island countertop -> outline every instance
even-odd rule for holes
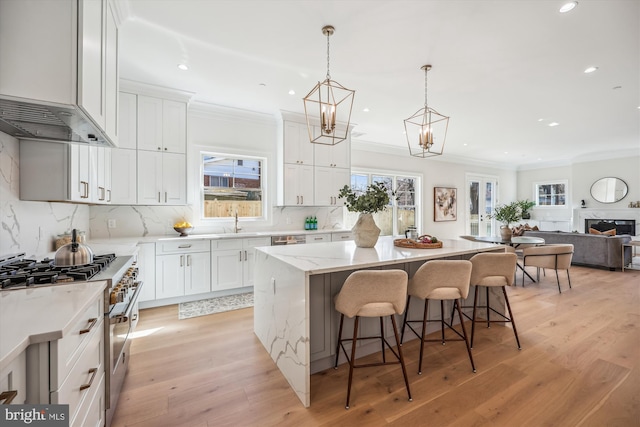
[[[394,236],[384,236],[379,238],[374,248],[358,248],[353,241],[320,243],[309,245],[287,245],[264,247],[257,247],[258,250],[289,265],[310,275],[315,274],[321,274],[358,268],[366,268],[391,264],[433,259],[440,259],[452,255],[473,254],[487,250],[495,250],[497,245],[458,239],[443,239],[443,247],[435,249],[411,249],[394,246]]]

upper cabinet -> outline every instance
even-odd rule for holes
[[[139,150],[168,152],[177,153],[186,153],[186,103],[152,97],[148,96],[138,95],[137,112],[138,121],[137,126],[137,147]]]
[[[343,205],[343,201],[337,198],[339,189],[350,183],[350,159],[351,143],[349,138],[333,146],[311,143],[304,116],[293,113],[283,112],[282,140],[278,147],[278,206],[338,206]],[[313,133],[319,132],[319,128],[314,126]]]
[[[4,64],[0,81],[0,96],[7,102],[13,102],[20,111],[39,108],[49,112],[49,120],[68,126],[71,132],[51,133],[39,116],[31,118],[32,127],[39,130],[33,135],[22,135],[23,138],[40,136],[44,139],[95,143],[106,142],[117,147],[118,131],[117,125],[118,93],[118,27],[111,0],[22,0],[0,2],[0,50]]]

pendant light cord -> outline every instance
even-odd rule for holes
[[[329,39],[331,35],[331,32],[327,32],[327,70],[326,79],[329,80],[331,79],[330,72],[330,43]]]
[[[426,109],[428,107],[427,96],[427,83],[428,79],[427,78],[428,68],[425,68],[425,104],[424,104]]]

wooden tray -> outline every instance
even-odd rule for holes
[[[413,239],[404,238],[400,239],[394,239],[394,245],[399,247],[417,249],[429,249],[442,248],[443,246],[441,241],[434,243],[420,243]]]

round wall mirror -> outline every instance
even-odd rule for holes
[[[594,182],[591,187],[591,196],[597,201],[603,203],[614,203],[623,199],[628,194],[628,188],[626,183],[621,179],[613,177],[605,177]]]

